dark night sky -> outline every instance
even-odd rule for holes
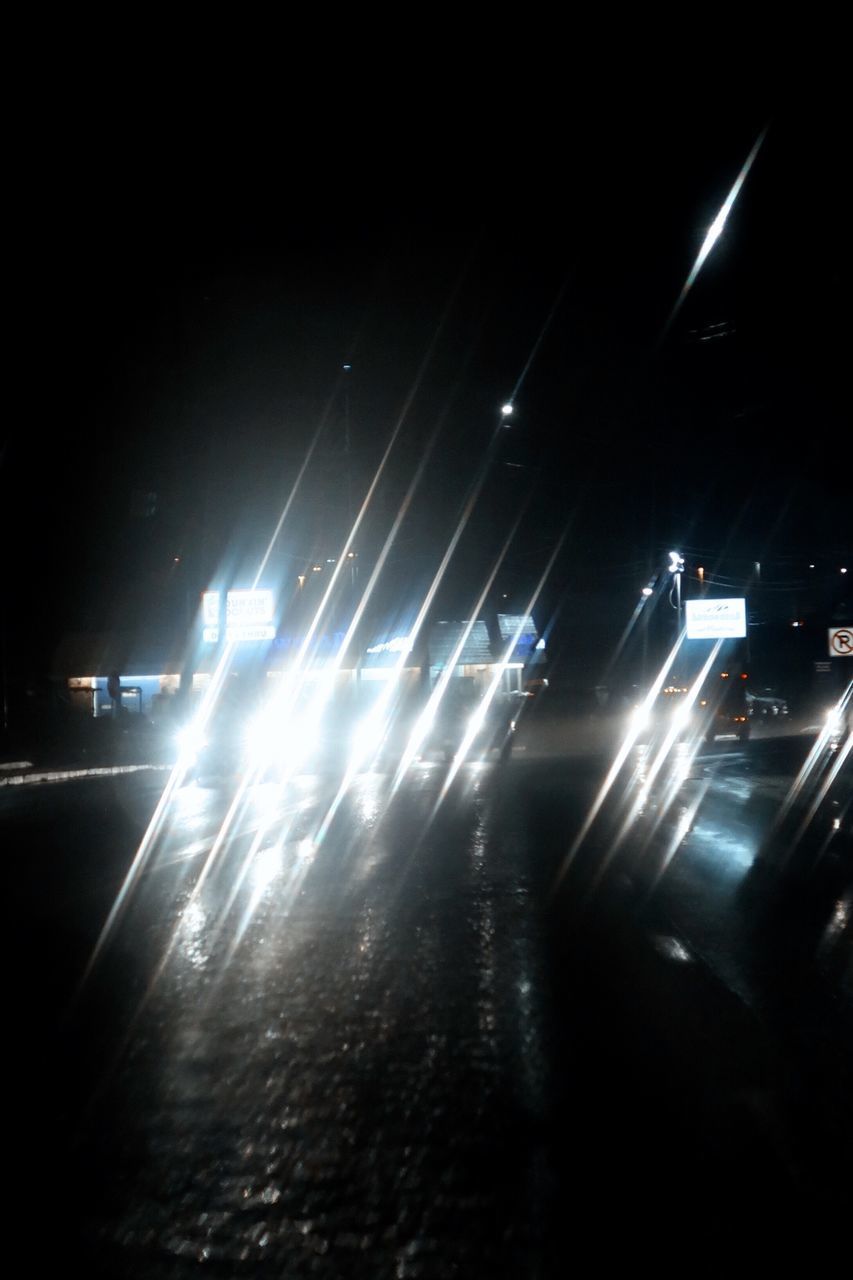
[[[23,394],[8,425],[2,475],[4,520],[16,638],[38,636],[45,652],[62,630],[110,625],[152,599],[177,600],[175,554],[187,589],[203,585],[220,550],[238,548],[249,560],[274,521],[317,426],[327,424],[280,551],[294,563],[337,549],[343,518],[344,361],[353,363],[348,385],[354,493],[359,497],[410,397],[400,436],[364,532],[365,555],[380,543],[434,427],[441,430],[387,575],[388,585],[428,580],[497,422],[497,408],[519,382],[515,426],[505,431],[448,588],[446,607],[463,611],[528,490],[533,491],[501,582],[522,597],[563,529],[571,530],[551,583],[554,600],[568,583],[641,581],[645,566],[675,541],[709,559],[850,554],[850,457],[842,349],[846,327],[842,127],[829,104],[707,97],[660,107],[625,98],[563,99],[553,87],[545,95],[406,101],[378,93],[367,108],[293,117],[293,98],[259,118],[223,99],[209,112],[189,100],[173,114],[152,93],[111,115],[97,100],[73,102],[26,155],[18,246],[23,287],[17,343]],[[758,133],[769,122],[767,138],[721,238],[663,343],[665,323],[706,232]],[[157,518],[146,523],[137,512],[144,493],[157,493]],[[730,336],[699,341],[721,322]]]

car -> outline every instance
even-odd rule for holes
[[[673,742],[700,738],[710,744],[722,738],[746,741],[750,735],[750,724],[743,680],[725,671],[708,677],[699,689],[693,689],[686,683],[674,682],[660,689],[654,698],[644,700],[635,705],[629,716],[629,730],[639,745],[652,745],[668,739]]]
[[[507,761],[511,756],[520,719],[532,696],[522,691],[496,694],[491,699],[483,698],[479,693],[458,689],[451,684],[443,697],[423,744],[422,755],[437,755],[446,762],[451,762],[462,752],[466,758],[490,758],[495,754],[500,761]]]
[[[274,697],[240,691],[239,696],[227,685],[222,695],[208,711],[197,711],[180,734],[185,777],[202,785],[239,781],[245,779],[259,781],[284,778],[315,766],[326,744],[329,717],[324,715],[325,704],[306,695],[298,698],[298,705],[279,705]]]
[[[244,708],[225,702],[214,707],[208,716],[198,713],[192,717],[178,734],[185,779],[204,785],[238,779],[249,766],[250,748],[248,737],[249,716]]]
[[[650,700],[646,699],[634,705],[629,714],[628,726],[637,744],[650,746],[660,743],[669,738],[673,741],[684,740],[692,734],[695,721],[695,711],[686,685],[670,684],[663,688]]]
[[[783,717],[789,715],[789,705],[785,698],[770,688],[764,688],[760,693],[747,690],[745,695],[747,707],[747,714],[754,720],[771,720],[778,717]]]
[[[836,751],[842,748],[849,735],[853,733],[853,686],[835,704],[825,708],[822,719],[822,732],[831,750]]]
[[[734,739],[739,742],[747,742],[751,733],[746,675],[725,670],[708,676],[697,700],[700,716],[701,730],[707,743],[712,743],[719,739]]]

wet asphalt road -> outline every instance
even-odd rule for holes
[[[602,781],[602,759],[522,756],[506,765],[465,765],[446,790],[446,768],[417,764],[396,795],[382,772],[359,776],[316,842],[335,791],[334,779],[306,775],[282,793],[264,784],[232,810],[229,792],[190,786],[178,790],[154,839],[143,840],[167,775],[152,773],[11,791],[0,796],[0,821],[10,876],[11,1076],[7,1094],[14,1144],[13,1222],[31,1267],[79,1264],[89,1276],[548,1277],[652,1266],[705,1276],[741,1275],[800,1256],[811,1267],[840,1260],[851,1195],[853,1040],[849,918],[834,901],[779,918],[748,886],[753,851],[804,751],[800,742],[715,749],[693,762],[664,813],[662,781],[624,825],[624,791],[615,792],[580,847],[574,845]],[[120,893],[140,845],[133,881]]]

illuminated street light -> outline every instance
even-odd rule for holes
[[[508,417],[512,415],[513,411],[513,406],[511,402],[507,402],[503,404],[501,409],[501,413],[503,417]]]
[[[649,610],[646,606],[654,593],[654,585],[648,584],[641,589],[641,602],[638,606],[640,621],[640,632],[642,643],[642,660],[641,677],[644,688],[647,682],[648,664],[649,630]]]
[[[759,135],[743,165],[724,202],[706,235],[697,257],[665,326],[662,337],[666,335],[709,254],[722,232],[729,214],[737,198],[762,145],[767,133],[766,126]]]
[[[680,640],[682,628],[682,600],[681,577],[684,571],[684,560],[679,551],[669,551],[670,563],[667,570],[673,575],[676,600],[674,607],[677,613],[677,640]],[[672,593],[670,593],[670,603],[672,603]]]

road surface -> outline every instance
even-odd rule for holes
[[[2,790],[0,816],[10,877],[11,1081],[15,1184],[12,1238],[29,1263],[79,1264],[88,1276],[553,1277],[650,1266],[701,1276],[737,1275],[799,1256],[815,1269],[838,1260],[853,1187],[848,1166],[853,1045],[849,899],[777,922],[748,889],[752,856],[809,744],[797,736],[707,750],[681,771],[676,756],[637,806],[637,773],[602,796],[608,761],[598,754],[523,751],[507,765],[418,762],[395,792],[390,773],[361,773],[341,796],[334,776],[302,775],[285,789],[179,787],[159,812],[167,772],[149,771]]]

